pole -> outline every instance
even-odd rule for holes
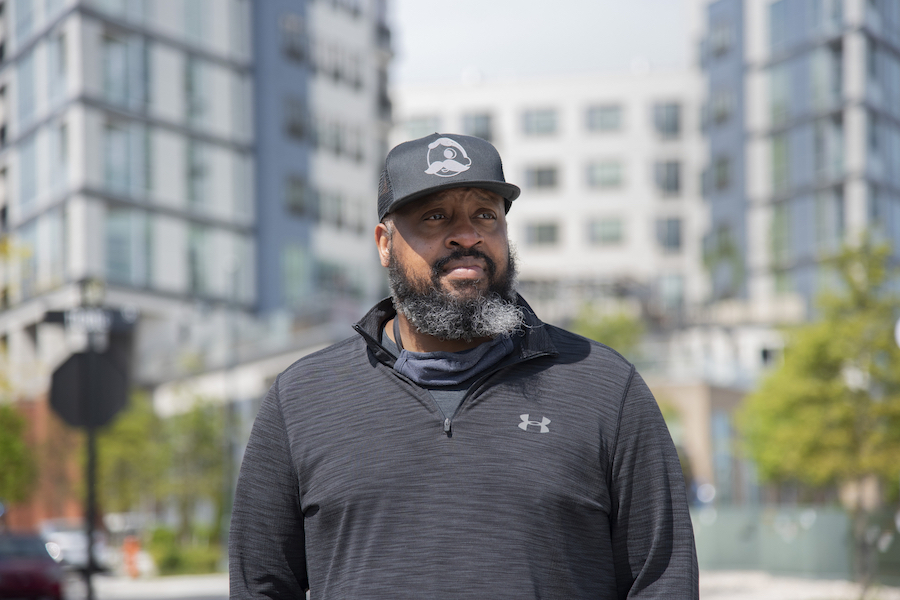
[[[88,355],[89,359],[86,383],[89,393],[84,396],[87,400],[86,412],[89,416],[87,428],[87,456],[86,479],[87,494],[86,505],[86,533],[87,555],[84,575],[86,590],[86,600],[94,600],[92,581],[92,576],[96,569],[96,565],[94,557],[94,526],[96,519],[96,473],[97,463],[95,418],[93,414],[96,404],[95,400],[98,394],[97,359],[98,354],[94,342],[94,332],[88,333],[89,341]]]

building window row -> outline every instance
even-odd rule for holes
[[[294,96],[287,96],[284,101],[283,128],[286,136],[297,141],[310,143],[313,147],[359,162],[364,159],[364,143],[363,128],[340,120],[319,117],[313,118],[304,99]]]
[[[584,231],[586,243],[595,247],[615,247],[624,244],[626,236],[624,219],[618,217],[591,218],[587,223]],[[541,247],[550,248],[558,246],[563,240],[560,222],[548,220],[527,222],[524,227],[524,245],[528,247]],[[654,233],[658,248],[665,253],[677,253],[682,250],[683,240],[683,220],[678,217],[663,217],[655,220],[653,224],[655,229]]]
[[[306,21],[301,15],[289,13],[280,17],[280,28],[282,43],[282,50],[286,58],[294,62],[306,65],[314,72],[331,79],[338,83],[343,83],[355,89],[361,88],[363,84],[363,56],[358,52],[348,49],[342,42],[314,39],[309,33]]]
[[[585,183],[588,188],[598,190],[610,190],[622,188],[625,184],[625,165],[620,159],[604,159],[590,162],[585,166]],[[653,180],[655,187],[662,196],[678,196],[682,189],[682,166],[680,161],[674,160],[664,160],[653,163]],[[562,184],[558,167],[551,165],[536,165],[525,169],[524,176],[525,188],[540,191],[548,191],[558,189]]]
[[[341,191],[332,189],[320,189],[314,186],[304,177],[297,175],[291,175],[285,179],[285,208],[293,215],[332,225],[337,228],[355,232],[360,234],[365,232],[367,224],[366,217],[366,202],[351,198]]]
[[[590,105],[584,112],[584,128],[589,132],[619,132],[624,128],[624,109],[618,103]],[[682,129],[681,104],[677,102],[666,101],[654,103],[652,107],[652,124],[656,133],[663,139],[673,139],[679,137]],[[558,110],[551,108],[526,109],[522,114],[521,127],[525,136],[550,136],[559,133],[560,123]]]

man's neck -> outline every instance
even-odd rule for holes
[[[385,324],[385,331],[389,337],[397,346],[412,352],[458,352],[470,349],[491,340],[491,337],[477,338],[468,342],[464,340],[446,340],[422,333],[408,322],[405,316],[398,314]],[[394,329],[394,319],[397,319],[401,340],[395,340]]]

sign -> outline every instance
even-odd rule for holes
[[[64,324],[68,328],[74,328],[89,332],[127,332],[132,330],[136,324],[139,316],[139,311],[135,308],[127,308],[118,310],[84,307],[78,307],[63,311],[45,311],[44,322]]]
[[[89,352],[75,353],[53,372],[51,383],[50,405],[65,422],[73,427],[90,429],[100,427],[110,422],[126,403],[128,387],[126,374],[111,359],[107,353]]]

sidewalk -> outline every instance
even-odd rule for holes
[[[700,575],[700,600],[856,600],[859,596],[860,587],[854,583],[838,580],[818,580],[776,576],[756,571],[702,571]],[[900,600],[900,588],[879,586],[874,586],[867,594],[868,598],[883,600]]]

